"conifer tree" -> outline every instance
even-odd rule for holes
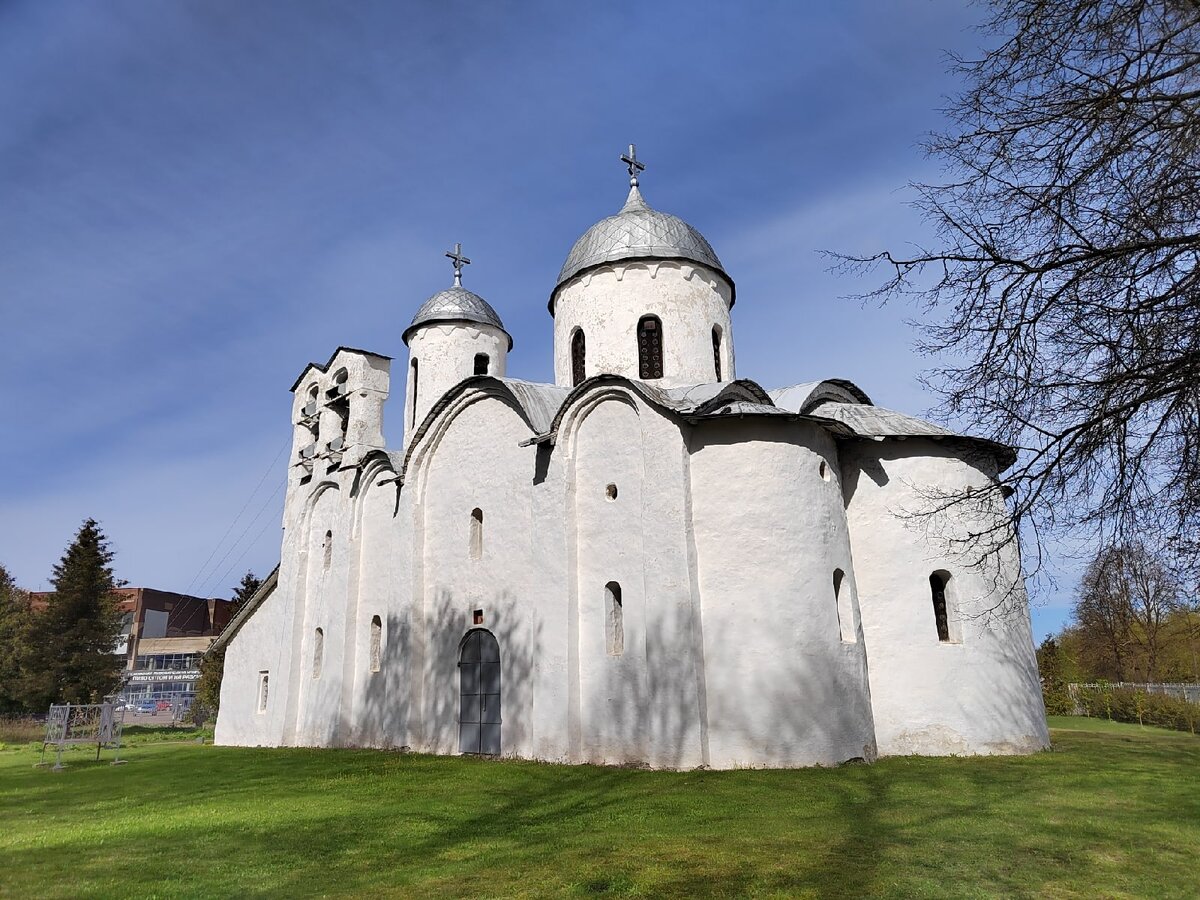
[[[4,567],[0,565],[0,714],[10,714],[26,711],[26,707],[23,688],[25,676],[25,668],[29,651],[32,614],[28,593],[17,587],[14,580]]]
[[[115,652],[120,636],[121,622],[111,563],[113,556],[106,538],[95,519],[88,518],[81,526],[75,538],[53,570],[51,581],[54,590],[44,611],[35,616],[31,649],[30,699],[38,709],[54,702],[85,703],[98,702],[118,688],[124,658]]]

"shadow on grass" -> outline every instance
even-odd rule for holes
[[[1135,894],[1185,892],[1194,879],[1194,847],[1200,836],[1200,793],[1194,790],[1200,744],[1188,735],[1146,736],[1134,730],[1121,734],[1056,733],[1056,750],[1030,757],[946,759],[897,758],[873,765],[821,770],[657,772],[358,751],[269,750],[145,745],[131,749],[129,767],[81,764],[61,774],[34,772],[0,757],[0,869],[13,896],[194,895],[506,895],[637,893],[665,896],[772,893],[822,896],[1077,893],[1107,890]],[[1129,848],[1155,846],[1156,854],[1132,854]]]

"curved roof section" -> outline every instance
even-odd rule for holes
[[[960,434],[930,422],[885,408],[867,404],[855,404],[832,401],[824,401],[814,406],[813,415],[833,419],[850,429],[856,436],[880,440],[890,438],[927,438],[933,440],[950,440],[965,441],[982,448],[995,455],[1003,470],[1015,463],[1017,454],[1012,448],[989,439]]]
[[[478,295],[458,285],[455,285],[428,298],[417,311],[408,327],[401,336],[406,345],[413,330],[422,325],[440,322],[463,322],[490,325],[504,331],[509,341],[509,349],[512,349],[513,342],[498,315],[488,302]]]
[[[561,269],[549,303],[553,314],[554,295],[562,285],[578,274],[593,267],[621,260],[644,259],[681,259],[699,263],[717,271],[729,282],[731,289],[730,307],[734,301],[734,284],[710,244],[698,230],[676,216],[655,210],[646,203],[638,187],[633,186],[621,211],[594,224],[576,241]]]
[[[771,399],[776,405],[795,413],[806,413],[821,401],[830,400],[848,403],[872,404],[870,397],[855,384],[845,379],[828,379],[820,381],[802,383],[772,390],[768,392]]]

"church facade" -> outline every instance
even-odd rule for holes
[[[1014,460],[1010,449],[873,405],[865,391],[845,380],[813,381],[770,391],[737,375],[731,316],[736,286],[700,232],[645,203],[631,146],[629,196],[622,210],[590,227],[572,248],[548,300],[554,327],[554,384],[506,378],[511,339],[493,307],[460,284],[464,257],[456,246],[454,286],[426,300],[404,333],[404,446],[386,448],[381,423],[392,385],[391,358],[345,346],[302,372],[293,387],[293,440],[280,567],[218,640],[227,652],[216,741],[236,745],[365,746],[672,768],[829,765],[881,755],[1027,753],[1049,745],[1028,614],[1016,550],[1001,550],[992,566],[980,566],[956,537],[1004,526],[998,474]]]

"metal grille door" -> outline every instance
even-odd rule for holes
[[[468,633],[460,648],[459,670],[460,674],[460,752],[478,754],[499,755],[501,751],[501,683],[499,646],[495,636],[485,630],[475,630]]]

